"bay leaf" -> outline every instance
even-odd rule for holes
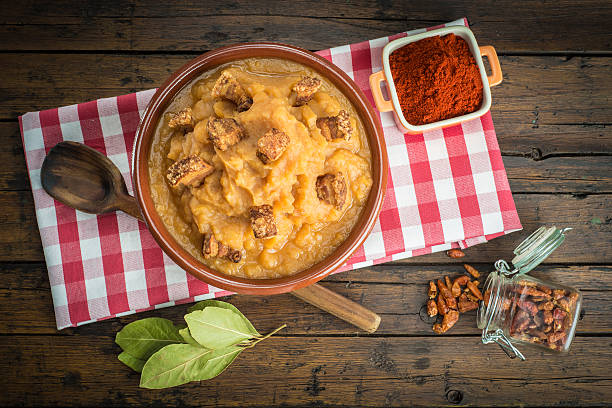
[[[154,353],[144,366],[141,377],[140,386],[144,388],[158,389],[176,386],[192,381],[206,380],[215,377],[224,371],[233,361],[242,350],[240,347],[232,346],[217,350],[213,350],[194,346],[190,344],[171,344]]]
[[[177,329],[171,321],[166,319],[153,317],[135,321],[125,326],[116,336],[115,342],[126,352],[137,359],[146,360],[157,351],[170,344],[182,343],[183,339],[180,335]]]
[[[219,349],[242,342],[242,341],[261,336],[247,324],[242,316],[231,310],[210,306],[202,310],[197,310],[186,315],[185,320],[189,327],[190,333],[197,342],[203,346],[212,349]]]
[[[227,302],[222,301],[213,299],[203,300],[188,308],[188,312],[192,312],[198,310],[202,310],[209,306],[216,307],[231,310],[238,314],[242,317],[249,328],[251,332],[259,334],[251,323],[240,311],[240,310],[233,305]]]
[[[118,359],[124,364],[133,370],[140,373],[145,365],[146,361],[136,358],[124,351],[118,355]]]
[[[200,347],[202,347],[191,335],[188,328],[184,328],[179,330],[179,333],[183,339],[185,343]]]

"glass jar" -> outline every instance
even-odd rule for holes
[[[517,247],[511,269],[505,261],[500,260],[495,263],[496,270],[490,273],[484,285],[484,300],[480,302],[477,317],[478,327],[483,330],[482,342],[486,344],[496,342],[511,357],[525,358],[515,345],[520,344],[527,344],[559,352],[567,352],[574,336],[582,302],[582,296],[578,290],[561,285],[543,281],[526,274],[534,268],[556,249],[564,240],[567,229],[561,230],[554,227],[541,227]]]

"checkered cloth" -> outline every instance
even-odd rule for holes
[[[196,279],[179,268],[157,245],[144,224],[121,212],[101,215],[92,215],[74,210],[52,199],[41,187],[40,169],[46,154],[57,143],[66,140],[81,142],[108,156],[119,168],[131,192],[130,164],[135,131],[142,115],[155,90],[141,92],[43,111],[27,113],[20,118],[20,126],[44,253],[47,265],[58,329],[157,308],[231,294]],[[509,187],[490,114],[456,126],[415,135],[404,135],[395,126],[391,112],[379,114],[384,130],[390,165],[387,191],[380,215],[370,236],[339,271],[344,271],[456,247],[467,247],[521,228]],[[382,47],[392,39],[426,30],[417,30],[392,36],[320,51],[321,55],[338,66],[354,79],[372,103],[368,80],[370,74],[381,69]],[[463,19],[446,25],[465,25],[467,20]]]

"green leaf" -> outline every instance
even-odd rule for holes
[[[201,301],[194,305],[189,308],[188,311],[191,312],[198,310],[203,310],[207,307],[217,307],[233,311],[241,316],[247,324],[251,332],[259,334],[249,320],[233,305],[229,303],[217,300],[211,299],[207,300]]]
[[[173,344],[165,347],[154,354],[146,363],[142,372],[140,386],[144,388],[158,389],[176,386],[192,381],[205,380],[215,377],[224,371],[243,349],[239,347],[233,346],[217,350],[212,350],[187,344]]]
[[[115,342],[126,352],[137,359],[146,360],[157,351],[170,344],[182,343],[183,339],[180,335],[177,329],[170,320],[159,318],[146,318],[131,323],[125,326],[116,336]]]
[[[259,337],[259,333],[251,329],[251,326],[246,323],[244,317],[231,310],[210,306],[202,310],[197,310],[186,315],[185,319],[189,327],[190,333],[197,342],[203,346],[212,349],[220,349],[255,337]]]
[[[179,330],[179,333],[183,339],[185,343],[200,347],[202,347],[191,335],[188,328],[184,328],[184,329]]]
[[[136,358],[124,351],[118,355],[118,359],[124,364],[133,370],[140,373],[145,365],[146,361],[141,359]]]

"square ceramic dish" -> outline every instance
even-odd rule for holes
[[[491,108],[491,96],[490,87],[497,85],[502,82],[502,72],[495,49],[491,46],[485,46],[479,47],[471,30],[463,26],[451,26],[401,38],[390,42],[383,48],[382,61],[383,70],[372,74],[369,79],[371,89],[377,109],[381,112],[393,111],[397,127],[404,133],[420,133],[430,130],[450,126],[482,116]],[[467,43],[479,68],[483,85],[483,100],[480,108],[472,113],[422,125],[411,125],[404,117],[393,80],[389,62],[389,57],[392,52],[410,43],[434,36],[444,36],[448,34],[454,34],[464,39]],[[487,56],[493,74],[487,76],[481,56]],[[381,89],[381,84],[386,81],[391,100],[384,99]]]

